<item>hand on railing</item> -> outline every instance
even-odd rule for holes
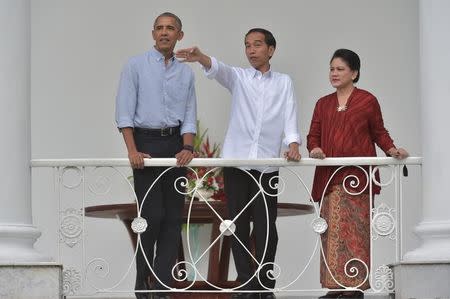
[[[321,148],[317,147],[313,149],[312,149],[310,153],[310,157],[313,158],[318,159],[322,159],[326,158],[326,156],[324,152],[323,152]]]
[[[406,150],[402,148],[398,148],[392,147],[392,148],[388,150],[387,154],[392,157],[396,159],[397,159],[401,160],[406,158],[410,155],[409,154]]]
[[[175,155],[175,157],[177,160],[177,166],[184,166],[188,164],[194,157],[193,153],[190,151],[186,149],[184,149]]]
[[[289,161],[300,161],[301,157],[301,155],[299,152],[299,144],[295,142],[289,144],[289,150],[284,153],[284,157]]]
[[[129,153],[128,156],[130,163],[131,167],[134,169],[143,169],[144,167],[144,158],[151,158],[151,156],[149,154],[143,153],[137,151],[135,152]]]

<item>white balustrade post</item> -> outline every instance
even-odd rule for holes
[[[60,269],[56,265],[48,263],[48,259],[36,251],[33,246],[40,233],[32,224],[31,210],[30,127],[30,0],[0,0],[0,127],[2,128],[0,152],[1,161],[0,176],[0,298],[39,298],[32,296],[58,294],[54,286],[59,286]]]
[[[421,116],[423,163],[422,169],[423,205],[423,219],[415,229],[422,241],[421,246],[405,254],[403,261],[396,269],[395,281],[397,286],[396,293],[401,298],[408,298],[412,297],[421,298],[450,297],[450,223],[450,199],[448,187],[450,180],[450,156],[448,152],[450,145],[450,137],[448,133],[448,112],[450,108],[450,82],[449,78],[450,56],[450,38],[448,38],[450,30],[450,0],[421,0],[419,8],[420,14],[420,46],[421,96]]]

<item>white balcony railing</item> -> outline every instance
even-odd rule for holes
[[[37,246],[53,255],[64,267],[64,292],[68,297],[85,296],[99,294],[125,293],[129,295],[134,293],[134,267],[136,251],[128,239],[126,231],[118,218],[124,222],[136,248],[140,244],[130,227],[132,220],[140,214],[130,177],[131,173],[127,159],[36,159],[31,161],[33,186],[33,206],[36,225],[44,232]],[[194,159],[187,169],[200,182],[219,167],[281,167],[278,186],[279,215],[292,217],[279,217],[277,221],[279,239],[277,257],[274,269],[277,284],[273,291],[290,293],[323,292],[318,279],[319,258],[323,254],[320,236],[326,224],[321,217],[321,206],[311,201],[311,190],[314,166],[338,166],[336,172],[351,166],[368,166],[361,169],[368,179],[367,191],[377,184],[384,189],[374,202],[370,191],[370,220],[371,242],[370,265],[364,265],[367,270],[366,279],[372,288],[365,292],[382,293],[392,293],[395,286],[389,264],[401,261],[403,253],[403,198],[419,195],[421,158],[413,157],[400,161],[390,158],[330,158],[319,160],[306,158],[299,162],[288,162],[282,159],[240,160],[218,159]],[[197,184],[186,193],[185,215],[186,225],[182,232],[184,260],[179,262],[172,272],[178,282],[168,292],[235,292],[238,286],[233,280],[235,276],[233,262],[229,262],[229,244],[228,235],[233,231],[228,229],[233,219],[226,219],[226,203],[205,200]],[[176,167],[175,159],[145,159],[145,167]],[[403,176],[405,165],[409,167],[410,175],[406,180]],[[374,180],[377,170],[381,173],[381,182]],[[207,173],[199,173],[199,167],[207,167]],[[350,290],[356,286],[340,285]],[[262,267],[256,263],[256,271]],[[135,224],[134,231],[140,233]],[[354,180],[353,185],[361,183]],[[350,182],[356,178],[349,177]]]

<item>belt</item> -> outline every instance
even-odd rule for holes
[[[174,127],[158,128],[159,129],[151,128],[143,128],[135,127],[134,130],[136,133],[148,135],[153,136],[160,136],[162,137],[175,135],[179,135],[180,131],[180,126],[176,126],[178,127]]]

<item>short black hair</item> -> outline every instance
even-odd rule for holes
[[[258,33],[262,33],[265,37],[265,43],[269,46],[274,46],[272,47],[276,48],[276,41],[272,33],[269,31],[265,29],[261,28],[252,28],[246,33],[245,38],[251,33],[258,32]]]
[[[361,64],[359,56],[353,51],[348,49],[339,49],[334,52],[334,53],[331,59],[330,60],[330,64],[335,58],[339,58],[343,60],[349,67],[352,71],[357,71],[357,75],[355,79],[353,81],[354,83],[358,82],[358,81],[360,77],[360,68]]]
[[[180,31],[182,28],[182,23],[180,18],[176,15],[170,12],[165,12],[157,16],[154,22],[154,28],[157,22],[160,17],[171,17],[176,20],[175,21],[179,28]]]

